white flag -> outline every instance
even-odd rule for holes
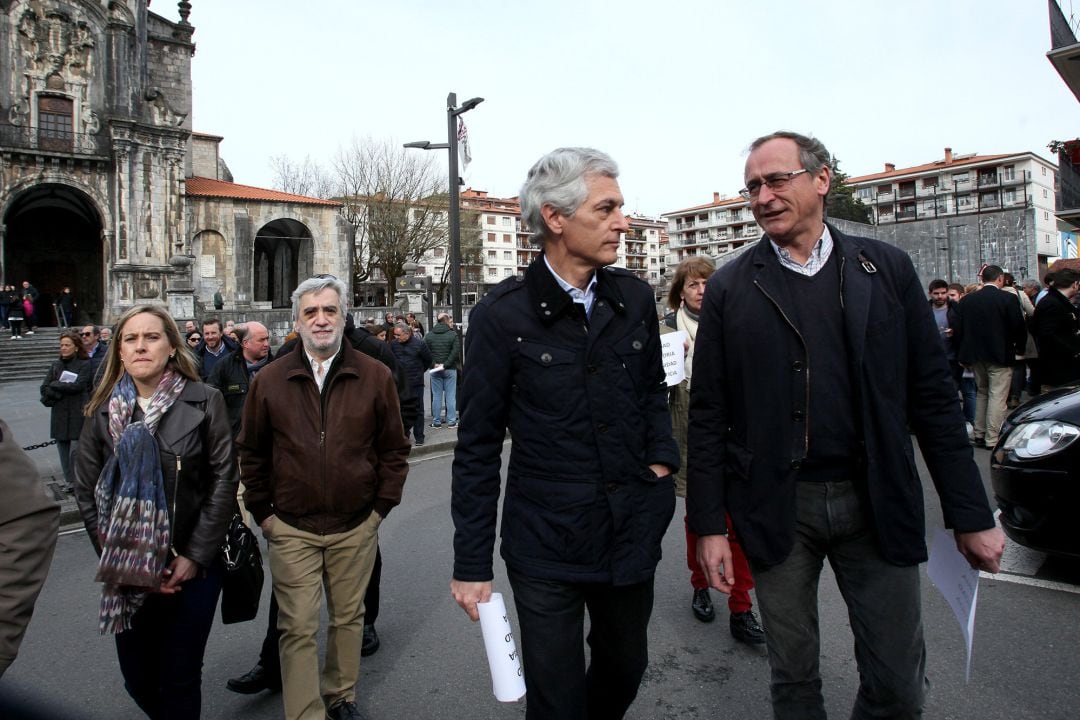
[[[467,129],[463,121],[459,117],[458,122],[458,129],[457,138],[459,145],[459,153],[462,171],[466,170],[472,158],[468,140],[468,136]]]

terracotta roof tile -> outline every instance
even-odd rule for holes
[[[335,201],[310,197],[201,177],[191,177],[186,179],[186,192],[188,196],[225,198],[239,200],[248,200],[270,202],[277,202],[340,207],[342,203]]]
[[[723,199],[717,202],[711,202],[707,204],[701,205],[663,213],[660,215],[663,217],[694,211],[724,207],[739,204],[747,205],[749,203],[739,195],[733,198]]]
[[[934,170],[941,171],[948,171],[973,165],[995,161],[1010,157],[1019,157],[1027,153],[1006,153],[1008,154],[980,155],[954,160],[948,164],[943,160],[905,168],[898,168],[894,170],[847,178],[846,184],[850,185],[875,180],[925,172]]]

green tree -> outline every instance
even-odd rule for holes
[[[826,199],[826,216],[831,219],[841,219],[868,224],[872,223],[869,208],[855,197],[853,188],[847,184],[848,176],[840,168],[840,160],[834,157],[832,165],[832,179],[830,191]]]

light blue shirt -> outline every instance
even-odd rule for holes
[[[574,303],[583,304],[587,317],[591,316],[591,311],[595,298],[596,272],[594,271],[592,276],[584,291],[572,285],[564,280],[552,267],[548,261],[546,255],[543,255],[545,264],[561,288],[569,294]]]
[[[813,276],[823,268],[830,256],[834,246],[828,227],[823,224],[823,233],[811,252],[805,266],[795,260],[787,249],[781,247],[770,238],[770,242],[779,259],[782,266],[793,271],[806,276]]]

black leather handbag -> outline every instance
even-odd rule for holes
[[[264,578],[261,554],[256,536],[243,521],[242,517],[238,512],[230,520],[221,552],[225,570],[221,602],[221,615],[223,624],[228,624],[252,620],[257,616]]]

